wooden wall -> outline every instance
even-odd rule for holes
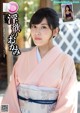
[[[2,0],[0,2],[0,63],[2,58],[3,52],[3,23],[2,10]]]

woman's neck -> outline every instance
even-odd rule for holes
[[[44,57],[51,48],[53,48],[54,45],[51,43],[47,44],[43,46],[39,46],[38,48],[42,59]]]

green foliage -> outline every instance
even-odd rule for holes
[[[54,4],[53,6],[53,10],[54,8],[58,13],[61,12],[61,5],[59,4]]]
[[[18,12],[19,17],[19,21],[22,27],[24,27],[25,22],[23,21],[25,21],[24,18],[25,17],[27,17],[27,20],[31,20],[30,19],[32,15],[38,8],[39,4],[39,0],[13,0],[18,3],[19,7]]]

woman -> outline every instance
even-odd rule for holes
[[[54,10],[50,8],[40,8],[32,17],[30,23],[31,32],[31,36],[36,46],[31,50],[27,52],[21,54],[13,69],[12,78],[2,102],[2,104],[8,104],[9,106],[9,113],[76,113],[76,81],[77,83],[76,76],[76,72],[75,68],[74,63],[70,56],[62,52],[58,47],[53,44],[52,39],[53,38],[58,35],[59,29],[59,18],[55,10]]]
[[[64,16],[64,20],[67,21],[72,21],[73,19],[73,13],[69,5],[66,5],[65,7]]]

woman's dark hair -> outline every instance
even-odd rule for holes
[[[70,5],[66,5],[65,8],[65,12],[67,7],[70,9],[68,10],[72,12],[72,11],[70,7]]]
[[[54,28],[59,27],[59,18],[57,13],[54,9],[48,8],[41,8],[35,12],[32,17],[29,25],[30,29],[32,25],[33,24],[39,24],[45,17],[47,20],[48,24],[51,30],[52,29],[56,29]]]

